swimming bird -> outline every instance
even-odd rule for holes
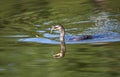
[[[66,49],[65,42],[65,36],[64,38],[65,34],[65,28],[61,25],[54,25],[56,26],[52,26],[51,31],[52,33],[52,30],[59,30],[60,32],[60,43],[61,41],[60,48],[60,52],[54,55],[53,56],[57,58],[60,58],[65,56]]]
[[[51,31],[52,32],[54,30],[59,30],[60,34],[60,40],[61,44],[60,45],[60,52],[54,55],[53,56],[57,58],[60,58],[65,56],[66,49],[65,42],[65,29],[63,25],[59,24],[60,25],[56,25],[52,26]],[[75,41],[86,40],[84,39],[89,39],[93,38],[92,35],[79,35],[81,36],[70,38],[69,40]]]

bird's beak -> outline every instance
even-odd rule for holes
[[[52,27],[50,32],[51,34],[53,30]]]
[[[52,26],[51,29],[50,33],[52,33],[53,30],[55,30],[54,26]]]

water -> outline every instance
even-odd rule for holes
[[[14,0],[8,1],[10,0],[2,0],[0,3],[0,59],[0,77],[25,77],[29,76],[30,77],[102,77],[100,76],[107,77],[120,77],[120,64],[119,60],[120,50],[120,17],[119,0],[114,1],[110,0],[97,0],[93,1],[85,0],[69,0],[71,1],[63,0],[58,1],[52,0],[29,0],[23,1],[25,0],[18,1]],[[52,55],[60,51],[59,40],[59,31],[55,31],[52,33],[50,33],[50,27],[55,24],[63,24],[66,30],[66,38],[77,36],[84,34],[88,34],[96,36],[100,36],[93,39],[86,40],[80,41],[66,41],[66,45],[67,51],[65,57],[60,59],[55,59]]]

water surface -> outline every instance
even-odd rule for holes
[[[102,77],[100,76],[107,77],[120,77],[120,61],[119,63],[120,57],[119,58],[120,53],[120,11],[119,0],[114,1],[112,0],[75,0],[62,0],[58,1],[54,0],[22,0],[18,1],[14,0],[1,0],[0,3],[0,76],[3,77]],[[63,24],[66,30],[66,39],[76,36],[88,34],[97,36],[101,36],[96,38],[87,40],[77,41],[66,41],[66,45],[67,51],[65,57],[60,59],[53,58],[52,55],[60,51],[59,31],[54,31],[51,35],[50,30],[51,26],[55,24]]]

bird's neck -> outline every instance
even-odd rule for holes
[[[64,39],[65,33],[65,29],[64,28],[60,30],[60,43],[61,41],[60,47],[61,45],[60,51],[64,56],[65,54],[66,49],[65,42],[65,37]]]
[[[66,30],[62,29],[60,31],[60,41],[64,41],[65,31]]]

